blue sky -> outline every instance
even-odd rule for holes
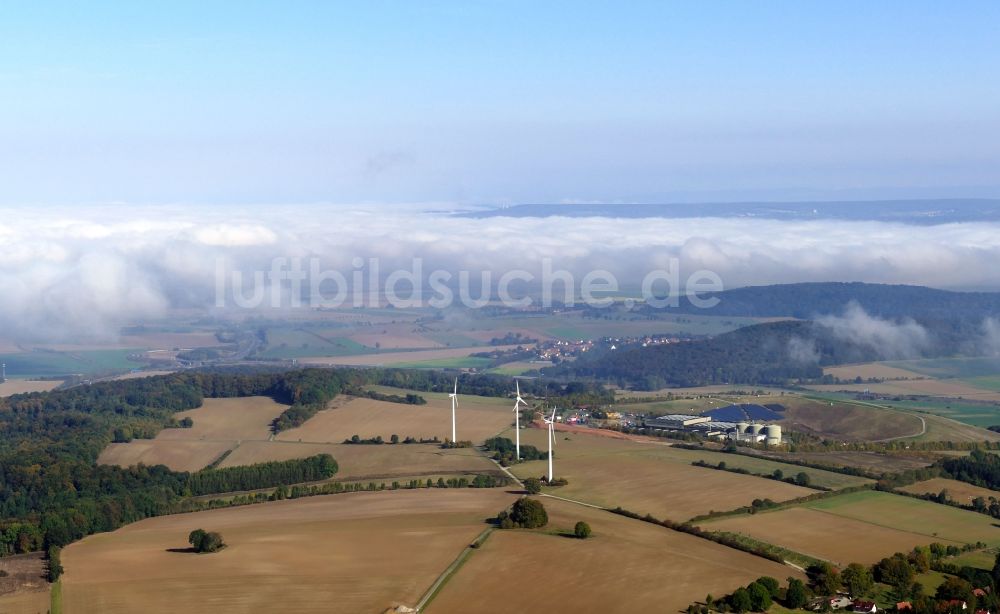
[[[507,2],[238,2],[5,3],[0,26],[0,203],[451,202],[485,204],[525,202],[718,200],[877,197],[1000,196],[1000,4],[993,2],[693,2],[689,3]]]

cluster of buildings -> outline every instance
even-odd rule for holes
[[[644,420],[643,427],[648,428],[669,431],[683,431],[696,433],[704,437],[751,443],[765,443],[769,445],[780,445],[782,441],[782,435],[781,426],[776,424],[765,424],[754,421],[731,422],[714,420],[708,416],[704,416],[681,414],[670,414]]]
[[[578,356],[592,349],[594,345],[594,340],[583,340],[571,341],[557,340],[539,344],[537,351],[539,359],[546,360],[561,359]]]

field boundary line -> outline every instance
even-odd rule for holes
[[[559,500],[604,511],[611,511],[607,508],[602,506],[581,501],[544,493],[540,493],[539,496],[548,497]]]
[[[456,573],[461,566],[468,558],[474,550],[478,549],[495,529],[491,526],[483,530],[470,544],[466,546],[454,561],[442,572],[417,603],[415,607],[415,612],[422,612],[425,608],[441,590],[446,582]]]

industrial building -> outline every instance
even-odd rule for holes
[[[670,414],[646,419],[642,422],[644,427],[656,430],[673,431],[683,431],[696,433],[708,438],[727,439],[750,443],[765,443],[769,445],[780,445],[782,441],[781,426],[776,424],[765,424],[751,421],[729,422],[712,420],[710,416],[702,416],[679,414]]]

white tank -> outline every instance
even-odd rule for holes
[[[749,427],[750,426],[748,422],[742,421],[737,423],[737,429],[740,434],[743,434],[747,432]]]
[[[758,435],[764,430],[765,426],[760,424],[750,424],[750,432],[754,435]]]
[[[781,425],[769,425],[767,428],[767,432],[766,443],[769,445],[780,445],[782,441]]]

